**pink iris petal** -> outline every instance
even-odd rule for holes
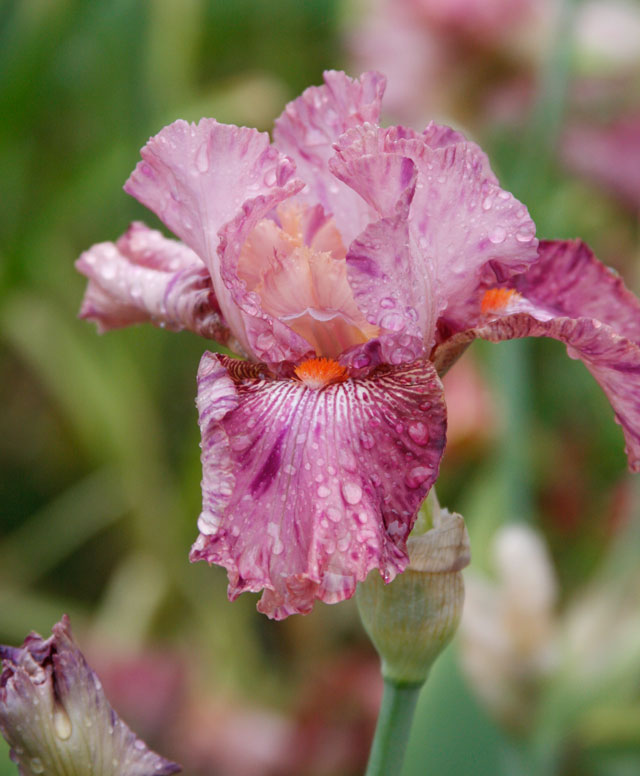
[[[617,421],[622,427],[626,444],[625,450],[631,471],[640,471],[640,348],[634,343],[616,333],[611,327],[593,319],[559,317],[548,320],[539,320],[526,313],[515,313],[497,319],[485,325],[464,332],[462,336],[477,337],[495,342],[529,336],[554,338],[566,344],[570,355],[581,360],[605,392],[615,412]]]
[[[640,300],[627,289],[621,277],[598,260],[588,246],[580,241],[544,241],[540,243],[539,260],[523,275],[515,279],[514,288],[531,302],[558,315],[593,318],[611,326],[616,333],[640,344]]]
[[[234,302],[244,314],[244,324],[249,351],[259,360],[274,364],[283,361],[297,361],[313,350],[312,344],[276,317],[265,310],[259,294],[248,289],[246,281],[238,275],[242,249],[256,228],[283,199],[277,191],[270,196],[257,198],[246,203],[239,215],[228,223],[220,232],[220,244],[221,274],[232,296]],[[264,247],[265,252],[269,252],[269,247],[267,243]]]
[[[154,212],[179,237],[202,258],[210,272],[217,300],[225,320],[235,336],[246,350],[251,351],[245,331],[245,318],[238,309],[221,277],[218,253],[218,230],[241,211],[247,199],[278,195],[282,200],[302,188],[303,182],[292,180],[295,168],[292,162],[270,145],[268,135],[257,130],[220,124],[212,119],[202,119],[197,125],[177,120],[152,138],[141,151],[142,159],[125,185],[125,190]]]
[[[258,608],[277,620],[296,612],[308,612],[318,597],[329,604],[349,597],[372,568],[379,568],[386,580],[403,570],[407,562],[405,543],[417,509],[437,475],[444,444],[446,423],[442,389],[431,363],[422,361],[396,370],[385,366],[370,376],[313,389],[296,380],[270,378],[261,367],[206,353],[200,365],[198,398],[203,452],[203,510],[199,520],[200,535],[191,552],[192,561],[202,559],[227,567],[231,599],[246,590],[265,591]]]
[[[294,159],[299,173],[308,184],[309,190],[304,195],[310,204],[320,203],[326,211],[333,214],[346,245],[373,219],[366,204],[348,188],[337,181],[329,171],[328,161],[333,152],[332,145],[344,131],[365,122],[378,122],[386,80],[380,73],[368,72],[355,81],[341,72],[327,71],[324,75],[325,85],[309,88],[298,98],[287,105],[283,113],[276,121],[273,135],[275,144]]]
[[[203,336],[225,343],[229,340],[229,332],[221,317],[208,271],[199,257],[183,244],[166,238],[159,232],[136,222],[116,243],[101,243],[84,252],[76,263],[76,268],[90,279],[79,316],[96,322],[101,332],[135,323],[150,321],[160,326],[177,330],[185,328]]]
[[[392,153],[411,159],[418,171],[416,186],[408,217],[408,226],[412,244],[406,258],[417,265],[407,274],[426,277],[433,273],[433,285],[429,294],[439,313],[464,301],[473,291],[483,277],[506,278],[525,269],[537,256],[534,225],[525,207],[510,194],[499,187],[487,164],[486,156],[472,143],[455,142],[458,133],[439,132],[436,125],[431,125],[422,137],[401,128],[381,129],[373,126],[361,127],[345,134],[336,145],[337,155],[331,167],[338,176],[366,197],[367,179],[361,175],[362,158],[366,159],[368,166],[384,166],[385,154]],[[409,307],[413,307],[409,299],[411,291],[397,283],[394,292]],[[424,330],[427,345],[432,341],[433,331]],[[371,173],[368,180],[376,180]]]
[[[565,343],[571,356],[581,360],[604,390],[623,429],[630,468],[640,472],[640,302],[624,285],[621,279],[598,261],[588,247],[579,241],[552,241],[541,243],[539,261],[524,274],[513,279],[509,286],[497,294],[498,305],[482,314],[479,299],[469,305],[468,328],[443,343],[435,352],[436,365],[440,371],[474,338],[498,341],[529,336],[551,337]]]
[[[352,244],[347,256],[349,278],[356,302],[370,323],[380,327],[382,333],[379,337],[383,362],[394,364],[409,363],[424,354],[425,348],[424,341],[425,333],[435,331],[436,312],[432,298],[433,276],[428,265],[421,267],[413,260],[411,248],[412,237],[409,232],[405,215],[401,213],[392,218],[385,218],[370,225]]]

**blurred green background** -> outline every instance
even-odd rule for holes
[[[215,117],[221,121],[269,129],[285,103],[333,67],[357,75],[363,60],[355,43],[372,11],[366,2],[234,0],[6,0],[0,7],[0,165],[3,195],[0,210],[0,464],[0,643],[18,644],[32,628],[44,634],[67,611],[81,645],[104,678],[115,707],[159,750],[184,762],[186,774],[350,776],[363,770],[379,692],[375,657],[361,630],[352,601],[276,624],[257,614],[250,594],[229,605],[224,571],[187,563],[200,503],[199,435],[194,404],[196,369],[207,341],[142,326],[98,337],[93,326],[76,319],[85,284],[72,263],[91,243],[117,238],[133,219],[159,223],[121,189],[148,137],[176,118]],[[587,691],[556,673],[532,696],[533,721],[526,732],[510,733],[477,698],[460,670],[456,645],[441,659],[420,705],[404,776],[560,773],[570,776],[623,776],[640,773],[640,618],[637,576],[640,488],[625,472],[622,436],[598,387],[557,342],[475,346],[474,375],[490,394],[483,409],[454,435],[454,414],[475,401],[463,384],[452,407],[452,436],[438,487],[441,503],[464,513],[471,532],[475,570],[491,572],[490,537],[506,521],[525,518],[545,535],[560,583],[559,616],[586,587],[611,591],[613,611],[622,596],[629,627],[621,659]],[[457,124],[484,146],[503,185],[527,204],[543,238],[583,237],[639,291],[638,207],[601,182],[583,178],[561,160],[563,130],[574,120],[606,122],[638,105],[638,62],[617,67],[573,43],[583,3],[572,3],[536,42],[530,56],[513,56],[498,39],[476,40],[434,27],[477,80],[451,82],[448,101],[430,102],[426,92],[413,95],[436,118]],[[249,762],[227,746],[234,735],[255,757]],[[0,775],[16,773],[0,743]],[[615,649],[601,632],[602,665]],[[504,106],[511,85],[518,94],[506,112]],[[127,676],[140,692],[126,695]]]

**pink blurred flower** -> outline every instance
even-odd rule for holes
[[[35,633],[28,635],[22,647],[0,646],[2,669],[0,677],[0,729],[11,746],[10,757],[17,763],[20,775],[94,773],[103,776],[165,776],[181,771],[179,766],[155,754],[122,721],[108,703],[99,680],[73,641],[67,615],[53,627],[51,637],[45,640]]]
[[[562,155],[566,164],[570,169],[595,181],[613,192],[633,208],[640,211],[640,112],[623,117],[606,125],[574,123],[564,135],[562,146]]]
[[[385,72],[389,82],[384,109],[396,119],[416,126],[426,116],[452,116],[458,121],[468,121],[487,98],[519,78],[523,69],[528,71],[540,55],[550,12],[549,0],[405,0],[370,0],[358,6],[361,13],[347,38],[347,46],[358,69],[376,68]]]
[[[354,81],[337,72],[327,72],[324,86],[307,89],[277,120],[274,137],[204,119],[196,125],[176,121],[150,140],[125,188],[160,217],[185,243],[179,244],[137,224],[117,244],[101,243],[82,255],[77,266],[90,280],[81,313],[106,329],[144,319],[232,342],[250,361],[204,353],[198,375],[198,407],[202,432],[203,506],[191,559],[220,564],[228,570],[231,599],[243,592],[265,590],[257,608],[275,618],[310,610],[316,598],[331,603],[346,599],[374,567],[389,581],[407,566],[406,541],[420,504],[436,478],[445,440],[446,412],[436,368],[444,371],[476,336],[496,341],[519,336],[552,336],[568,344],[604,387],[623,424],[633,468],[640,468],[639,373],[640,305],[580,243],[546,243],[538,256],[534,226],[525,207],[500,187],[482,150],[449,128],[430,124],[424,132],[377,126],[385,79],[371,72]]]

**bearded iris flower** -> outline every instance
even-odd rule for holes
[[[115,243],[98,243],[78,259],[77,268],[90,279],[81,312],[103,331],[142,321],[195,332],[223,343],[247,360],[205,352],[199,368],[197,404],[202,435],[203,505],[191,558],[226,567],[231,600],[244,591],[264,591],[257,608],[275,619],[310,610],[316,598],[331,603],[346,599],[374,567],[389,581],[407,566],[406,541],[420,505],[435,480],[445,443],[446,411],[439,376],[475,337],[496,340],[525,336],[549,336],[563,341],[583,360],[607,393],[623,426],[632,468],[640,470],[640,304],[580,243],[538,243],[527,208],[500,187],[482,150],[457,132],[432,123],[422,132],[378,125],[385,78],[372,72],[355,81],[338,72],[327,72],[324,85],[308,89],[277,119],[273,136],[204,119],[196,125],[177,120],[150,140],[124,189],[153,211],[181,241],[177,242],[137,222]]]

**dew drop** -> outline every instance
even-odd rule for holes
[[[32,773],[38,774],[42,774],[44,771],[44,767],[42,762],[39,758],[35,757],[30,760],[30,766]]]
[[[353,367],[356,369],[360,369],[366,367],[370,364],[371,360],[369,356],[365,354],[360,354],[354,358],[353,363]]]
[[[263,332],[257,336],[256,341],[257,347],[264,350],[268,350],[273,347],[275,343],[275,339],[273,335],[269,332]]]
[[[332,522],[337,523],[341,521],[343,514],[340,510],[335,507],[329,507],[326,511],[326,515]]]
[[[359,503],[362,497],[362,489],[358,484],[346,482],[341,487],[342,495],[346,503],[353,505]]]
[[[65,710],[61,707],[57,707],[54,712],[53,723],[54,730],[57,736],[62,740],[67,740],[71,735],[72,729],[72,725],[69,717]]]
[[[391,364],[398,365],[407,362],[411,361],[413,358],[412,352],[406,348],[400,347],[393,350],[390,357]]]
[[[482,205],[483,210],[487,211],[491,209],[493,202],[492,197],[488,196],[483,200]]]
[[[367,432],[362,432],[360,436],[360,440],[363,447],[368,450],[372,449],[374,447],[375,441],[372,435]]]
[[[137,750],[141,751],[145,749],[146,747],[145,743],[141,740],[137,738],[134,745]]]
[[[405,322],[404,318],[401,314],[394,312],[385,314],[381,319],[380,324],[382,327],[391,331],[401,331],[405,326]]]
[[[276,185],[277,177],[276,170],[272,168],[267,171],[264,176],[264,184],[270,187]]]
[[[499,244],[505,241],[507,235],[506,231],[503,227],[497,226],[490,232],[489,236],[489,240],[494,244]]]
[[[428,468],[421,466],[412,468],[405,478],[406,485],[410,488],[417,488],[428,478],[431,472]]]
[[[105,264],[102,268],[100,273],[105,280],[112,280],[116,275],[116,269],[114,265],[109,263],[110,264]]]
[[[320,485],[317,489],[317,493],[318,497],[322,498],[326,498],[331,494],[331,490],[325,485]]]
[[[429,435],[427,425],[420,421],[412,421],[408,427],[408,433],[410,438],[417,444],[422,446],[426,445],[429,439]]]
[[[380,306],[386,309],[392,308],[395,307],[395,303],[393,299],[389,297],[383,297],[380,302]]]
[[[195,161],[196,166],[197,170],[201,173],[206,173],[209,169],[209,156],[207,143],[205,141],[199,148],[196,154]]]
[[[241,434],[231,438],[230,443],[231,448],[235,451],[241,451],[247,449],[251,443],[251,438],[247,435]]]
[[[527,231],[522,231],[516,232],[516,239],[518,242],[525,243],[530,242],[533,238],[533,234]]]

